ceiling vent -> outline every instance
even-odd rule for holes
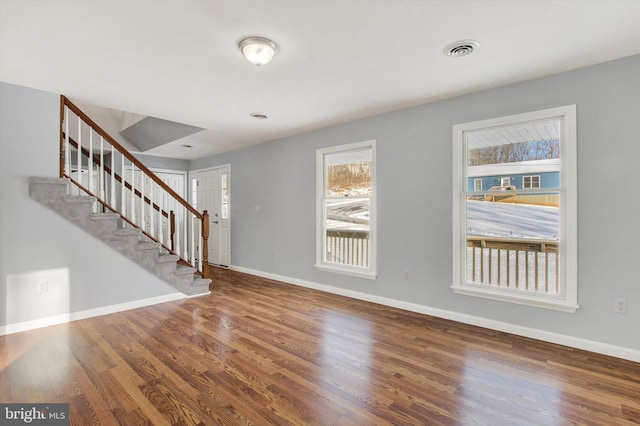
[[[466,56],[472,53],[479,48],[479,43],[474,40],[460,40],[462,41],[457,41],[446,46],[443,51],[444,54],[449,56],[456,57],[461,57]]]
[[[267,115],[259,113],[249,113],[250,117],[262,120],[265,119],[269,118],[268,117]]]

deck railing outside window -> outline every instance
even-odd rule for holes
[[[559,291],[559,267],[558,241],[534,240],[521,240],[500,238],[474,237],[469,236],[467,240],[467,280],[474,283],[495,287],[520,290],[551,295],[556,295]]]
[[[333,263],[368,268],[369,266],[369,255],[370,245],[369,232],[352,230],[348,231],[334,231],[328,230],[326,233],[326,260]]]

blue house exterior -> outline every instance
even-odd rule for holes
[[[560,176],[559,163],[558,159],[553,159],[549,160],[538,160],[532,161],[472,166],[467,167],[467,192],[482,191],[487,191],[494,187],[501,187],[510,186],[516,189],[552,189],[559,188],[560,182]]]

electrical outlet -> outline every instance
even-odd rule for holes
[[[403,279],[407,281],[411,280],[410,279],[410,272],[408,271],[404,271],[403,275]]]
[[[628,303],[627,299],[622,298],[618,298],[615,303],[614,307],[614,311],[617,313],[627,314],[628,312]]]
[[[38,283],[37,290],[39,292],[48,292],[48,281],[42,281]]]

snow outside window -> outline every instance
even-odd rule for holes
[[[453,127],[453,173],[454,183],[453,208],[454,264],[452,289],[457,293],[571,312],[577,309],[576,162],[576,106],[572,105],[557,108],[457,125]],[[499,182],[505,187],[505,171],[512,176],[520,175],[522,184],[512,178],[509,188],[493,187],[483,191],[469,191],[469,187],[479,179]],[[543,173],[550,178],[542,182],[541,177]]]
[[[316,268],[324,270],[373,279],[376,275],[375,212],[375,195],[376,191],[375,178],[375,140],[317,150],[317,241]]]

